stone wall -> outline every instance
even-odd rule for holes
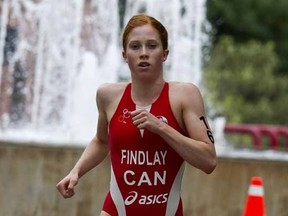
[[[55,186],[58,181],[67,174],[80,156],[84,148],[22,145],[1,142],[0,145],[0,216],[98,216],[102,206],[103,200],[109,187],[110,175],[110,164],[108,158],[98,167],[85,175],[80,181],[76,189],[76,195],[70,199],[63,199],[57,191]],[[244,207],[250,180],[254,176],[261,176],[264,182],[265,204],[267,216],[288,216],[288,211],[287,207],[288,199],[288,162],[219,158],[217,169],[212,174],[208,175],[186,164],[185,175],[183,181],[183,203],[185,211],[185,216],[241,216]]]

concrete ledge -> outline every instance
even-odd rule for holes
[[[110,163],[108,158],[98,167],[85,175],[80,181],[76,190],[76,194],[73,198],[65,200],[58,193],[55,186],[58,181],[67,174],[78,159],[84,149],[80,147],[64,146],[58,147],[54,146],[20,145],[2,142],[0,146],[0,203],[1,215],[10,216],[20,215],[25,216],[39,215],[44,216],[91,216],[99,215],[104,198],[109,188],[110,174]],[[288,189],[287,185],[288,175],[288,161],[259,159],[255,160],[240,158],[232,158],[221,156],[218,161],[218,165],[216,169],[212,174],[208,175],[188,165],[186,167],[182,190],[183,190],[183,203],[186,216],[194,215],[199,216],[234,216],[241,215],[244,207],[250,181],[253,176],[262,176],[264,183],[265,203],[267,215],[273,215],[282,216],[287,215]]]

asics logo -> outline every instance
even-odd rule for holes
[[[167,203],[168,199],[168,193],[163,193],[165,194],[156,194],[144,195],[140,195],[138,201],[136,202],[140,205],[147,205],[160,204]],[[137,199],[138,198],[138,194],[136,191],[132,191],[130,192],[129,192],[127,197],[126,198],[124,202],[126,206],[133,204]]]
[[[127,196],[127,198],[125,200],[125,205],[132,205],[130,204],[134,203],[138,196],[138,193],[136,191],[132,191],[128,193],[131,195]]]

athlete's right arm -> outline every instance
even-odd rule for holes
[[[56,186],[59,191],[64,198],[70,198],[75,194],[74,189],[80,178],[82,176],[97,165],[104,160],[107,155],[109,151],[108,138],[108,125],[107,118],[105,110],[107,106],[105,91],[98,89],[96,99],[98,110],[99,115],[98,117],[97,132],[96,134],[85,149],[80,158],[75,165],[68,175],[61,180]]]

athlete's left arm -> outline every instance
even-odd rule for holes
[[[215,169],[217,162],[216,154],[213,135],[205,115],[203,99],[199,90],[197,87],[191,84],[183,84],[183,87],[179,90],[182,92],[177,92],[178,97],[180,97],[180,101],[182,108],[182,117],[188,136],[184,136],[180,133],[168,125],[162,124],[159,128],[159,134],[181,157],[190,164],[195,167],[207,173],[211,173]]]

